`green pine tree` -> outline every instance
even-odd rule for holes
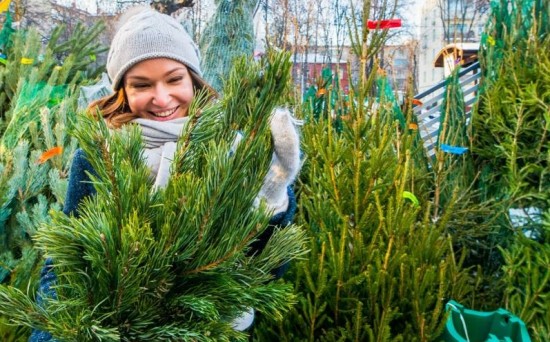
[[[286,279],[293,284],[299,297],[299,303],[280,325],[263,325],[255,328],[255,337],[260,341],[278,339],[286,341],[360,341],[417,340],[426,341],[437,337],[445,321],[444,303],[446,299],[467,297],[474,288],[468,283],[469,275],[461,266],[461,254],[453,251],[453,240],[447,230],[449,221],[458,220],[451,208],[436,219],[431,214],[429,179],[424,171],[415,167],[412,158],[416,132],[401,132],[390,103],[382,101],[379,110],[367,114],[361,106],[350,106],[349,111],[351,118],[343,123],[341,132],[335,129],[331,120],[323,119],[307,124],[303,130],[303,147],[307,158],[302,171],[298,222],[308,229],[310,242],[309,258],[295,265]],[[351,94],[351,103],[362,103]]]
[[[500,251],[502,256],[501,269],[494,283],[502,288],[501,305],[522,319],[526,324],[533,339],[543,341],[550,338],[548,309],[550,286],[547,269],[550,256],[548,248],[549,172],[550,141],[548,132],[550,105],[550,59],[547,54],[550,49],[550,11],[550,0],[535,0],[529,1],[492,2],[492,14],[482,43],[481,62],[485,70],[479,103],[472,119],[472,144],[476,169],[480,172],[479,187],[487,198],[502,201],[507,220],[501,224],[507,231],[508,239],[500,239]],[[523,211],[526,215],[515,217],[516,211]]]
[[[549,44],[547,35],[533,40],[525,49],[511,49],[504,53],[491,69],[491,73],[498,76],[485,78],[477,115],[473,119],[473,143],[475,150],[477,168],[483,170],[485,176],[482,180],[489,196],[504,198],[513,201],[520,198],[522,193],[547,192],[550,185],[547,172],[548,166],[548,104],[550,100],[548,89],[548,54]],[[528,206],[528,203],[515,203],[521,207]],[[492,54],[488,54],[487,59],[498,58]],[[507,44],[511,46],[512,40],[508,39]]]
[[[191,108],[191,122],[180,140],[175,170],[166,189],[153,191],[148,169],[143,160],[141,139],[136,126],[112,133],[102,120],[82,119],[75,133],[98,175],[92,178],[98,194],[85,201],[79,210],[81,218],[69,217],[59,212],[53,212],[51,224],[46,224],[37,234],[38,249],[53,259],[58,280],[57,297],[48,299],[44,308],[37,307],[32,298],[15,287],[0,287],[0,312],[10,318],[11,323],[32,326],[46,330],[62,340],[148,341],[171,340],[215,341],[246,340],[246,334],[231,329],[230,322],[249,306],[272,319],[280,319],[294,301],[291,286],[270,281],[270,270],[302,254],[303,232],[293,225],[277,231],[260,254],[248,255],[250,244],[267,226],[269,216],[262,210],[253,210],[253,204],[271,160],[269,114],[289,87],[290,67],[288,54],[274,55],[258,64],[240,61],[231,75],[223,100],[200,109],[200,97]],[[231,147],[237,129],[245,138],[232,154]]]
[[[486,294],[478,284],[482,270],[475,265],[464,266],[474,244],[463,243],[466,238],[472,241],[491,234],[496,225],[492,219],[495,208],[491,203],[479,203],[479,197],[467,181],[456,181],[449,186],[449,195],[444,202],[435,203],[436,170],[425,167],[432,162],[418,160],[423,154],[418,143],[418,132],[410,128],[411,112],[401,113],[392,96],[388,96],[386,87],[375,88],[378,73],[368,71],[364,58],[358,83],[352,85],[346,110],[349,116],[338,129],[330,117],[322,116],[307,122],[303,128],[302,143],[306,158],[300,177],[298,222],[307,229],[310,241],[308,259],[295,264],[284,278],[294,286],[299,302],[280,324],[264,323],[254,326],[254,338],[258,341],[280,340],[287,341],[426,341],[439,338],[446,320],[445,304],[450,298],[471,305]],[[353,45],[359,56],[365,56],[377,48],[366,38]],[[460,177],[461,165],[451,162],[448,167],[439,171],[441,178]],[[315,118],[314,107],[305,106],[303,117]],[[378,106],[371,105],[378,100]]]
[[[502,249],[505,262],[503,269],[503,274],[506,285],[504,300],[504,306],[511,312],[521,318],[526,325],[533,341],[546,341],[550,339],[550,303],[550,276],[548,270],[550,263],[550,245],[548,241],[550,234],[550,217],[548,211],[544,213],[540,231],[542,239],[535,240],[519,235],[510,248]]]
[[[406,128],[414,121],[406,110],[401,116],[386,87],[374,87],[375,72],[363,73],[351,91],[348,112],[351,120],[344,121],[342,130],[336,129],[333,121],[325,118],[307,123],[303,131],[303,143],[306,159],[301,176],[299,211],[299,221],[310,233],[310,258],[295,265],[284,279],[293,283],[300,302],[284,321],[276,325],[265,323],[255,327],[255,339],[261,341],[279,338],[286,341],[417,341],[438,340],[447,318],[442,305],[450,298],[476,310],[494,310],[501,306],[506,282],[502,275],[504,262],[500,248],[509,245],[510,227],[507,217],[508,203],[501,198],[488,195],[486,189],[479,187],[482,171],[476,168],[471,152],[476,149],[475,142],[485,136],[471,135],[465,115],[463,96],[458,83],[457,72],[448,80],[436,158],[420,162],[416,133]],[[544,308],[547,289],[543,289],[541,296],[521,296],[521,288],[515,283],[508,288],[518,304],[524,298]],[[375,41],[365,39],[352,47],[365,64],[370,51],[376,50]],[[464,147],[465,155],[452,155],[446,147]],[[540,323],[545,317],[535,310],[537,331],[542,331]],[[547,286],[547,279],[542,276],[528,283]],[[379,107],[368,107],[374,100],[371,94],[378,90]],[[304,117],[313,117],[313,108],[305,106]],[[537,261],[544,270],[546,257],[544,253]],[[490,153],[491,146],[484,146],[484,151]],[[520,267],[516,272],[529,273]],[[364,63],[359,70],[368,70]],[[539,49],[543,54],[549,49]]]
[[[94,71],[87,68],[90,62],[89,54],[101,51],[95,40],[103,26],[99,25],[86,29],[80,25],[73,38],[66,42],[59,42],[58,38],[63,28],[58,26],[48,44],[43,45],[36,30],[17,31],[10,35],[6,50],[7,62],[0,67],[0,167],[0,283],[7,283],[19,289],[33,291],[37,284],[36,271],[41,259],[39,253],[33,246],[32,239],[40,225],[50,221],[49,210],[58,210],[63,206],[71,157],[77,145],[76,139],[69,137],[68,132],[74,126],[78,85],[87,80],[86,76]],[[5,326],[3,315],[0,319],[0,340],[13,341],[26,338],[29,332],[28,328]]]

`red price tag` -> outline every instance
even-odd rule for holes
[[[367,21],[367,25],[368,29],[383,29],[396,28],[401,27],[401,19],[386,19],[384,20],[380,20],[376,21],[370,20]]]

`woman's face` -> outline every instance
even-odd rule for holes
[[[135,65],[127,71],[124,77],[124,88],[127,98],[130,110],[139,117],[159,121],[166,121],[187,116],[189,107],[194,95],[193,83],[190,73],[185,65],[177,61],[166,58],[156,58],[143,61]]]

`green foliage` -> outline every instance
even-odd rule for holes
[[[226,94],[240,94],[205,106],[200,96],[191,111],[190,123],[180,140],[174,173],[165,189],[154,190],[143,156],[141,136],[137,127],[127,126],[120,131],[110,131],[103,120],[81,119],[75,133],[97,175],[92,176],[97,195],[85,200],[79,209],[80,219],[54,211],[51,222],[38,231],[36,240],[39,249],[54,260],[54,268],[58,277],[57,298],[48,298],[43,309],[37,307],[32,299],[14,287],[0,288],[0,312],[10,317],[11,323],[41,328],[64,340],[148,341],[171,340],[217,341],[246,340],[246,334],[232,329],[230,322],[247,308],[252,307],[271,319],[280,319],[295,300],[291,286],[269,281],[271,269],[303,254],[304,233],[295,225],[277,231],[261,254],[248,255],[249,246],[267,226],[270,214],[252,208],[271,159],[269,121],[271,111],[288,88],[290,64],[286,53],[257,64],[240,61],[229,80]],[[243,133],[243,140],[232,154],[235,129]]]
[[[487,199],[502,201],[505,212],[510,208],[517,210],[541,212],[545,215],[536,215],[535,224],[524,225],[511,217],[511,211],[507,222],[501,222],[503,228],[509,229],[508,238],[501,242],[500,251],[502,255],[502,272],[494,274],[501,280],[497,284],[503,288],[503,305],[525,322],[533,339],[543,341],[549,338],[548,294],[550,289],[547,271],[549,266],[548,233],[548,198],[550,142],[548,132],[550,121],[550,59],[547,54],[550,49],[549,22],[550,2],[546,0],[532,1],[492,2],[492,13],[482,45],[481,62],[485,70],[479,101],[472,118],[472,149],[474,153],[474,166],[480,176],[477,185]],[[534,239],[525,237],[524,232]]]
[[[374,76],[368,75],[350,94],[347,110],[349,117],[337,128],[331,117],[321,116],[309,121],[303,128],[303,150],[306,157],[300,179],[299,223],[309,231],[309,259],[294,264],[286,279],[293,284],[300,302],[283,321],[276,325],[262,323],[254,328],[254,338],[259,341],[278,339],[288,341],[384,341],[388,340],[425,341],[438,338],[446,319],[444,303],[451,299],[474,303],[481,269],[463,267],[476,241],[491,234],[496,225],[492,218],[495,208],[491,203],[481,203],[468,182],[454,182],[448,186],[449,195],[444,202],[435,198],[436,171],[425,169],[426,163],[416,163],[413,156],[419,156],[416,131],[407,129],[410,119],[401,120],[392,101],[382,94],[377,108],[361,105],[371,103],[362,96],[370,93],[364,87],[372,87]],[[448,168],[438,171],[441,178],[460,177],[462,164],[448,162]],[[313,107],[303,117],[314,118]]]
[[[467,254],[465,264],[471,266],[475,265],[482,268],[479,272],[486,276],[489,283],[495,282],[495,272],[499,271],[502,261],[498,247],[505,244],[510,234],[508,222],[506,218],[507,203],[495,198],[486,196],[486,192],[478,188],[479,173],[476,169],[472,158],[469,131],[469,126],[459,76],[460,69],[458,66],[447,79],[447,84],[443,96],[442,110],[440,116],[440,125],[434,157],[429,159],[430,170],[433,174],[433,217],[439,217],[442,211],[454,211],[460,215],[453,215],[447,223],[447,230],[453,237],[455,248],[459,250],[465,250]],[[496,298],[500,297],[498,290],[491,294],[489,290],[485,295],[490,295],[479,302],[483,309],[490,308],[494,305]]]
[[[491,2],[491,13],[485,27],[482,37],[480,49],[480,61],[485,77],[491,79],[499,77],[499,68],[509,65],[503,62],[504,55],[507,51],[514,50],[525,52],[532,49],[538,40],[550,34],[550,2],[547,0],[495,0]]]
[[[40,255],[31,242],[38,228],[43,224],[51,221],[49,210],[59,210],[63,206],[71,157],[76,147],[76,139],[68,137],[67,130],[71,128],[75,115],[76,101],[76,97],[64,101],[53,109],[54,113],[45,108],[42,112],[39,132],[35,123],[31,124],[30,142],[22,139],[12,151],[4,149],[0,154],[0,227],[0,282],[7,283],[22,290],[28,290],[33,293],[37,283],[37,275],[35,271],[40,259]],[[20,336],[20,333],[29,334],[25,329],[14,327],[0,326],[0,334]],[[44,152],[55,147],[63,147],[63,152],[40,164],[40,158]]]
[[[497,198],[520,199],[523,193],[543,193],[549,190],[548,166],[549,142],[548,132],[550,121],[548,115],[550,108],[550,60],[547,52],[550,48],[550,37],[546,38],[533,44],[528,50],[512,50],[505,53],[502,66],[495,70],[499,74],[498,78],[485,80],[484,89],[480,101],[477,115],[473,116],[472,127],[473,146],[476,157],[477,168],[484,171],[484,181],[488,193]],[[526,203],[517,203],[521,206],[530,205]]]
[[[534,341],[546,341],[550,339],[550,297],[550,255],[550,245],[548,241],[550,234],[550,216],[548,212],[544,216],[543,229],[541,239],[534,240],[519,234],[514,244],[508,249],[502,249],[506,264],[503,268],[506,285],[504,301],[506,308],[521,318],[529,329],[529,333]]]
[[[92,27],[86,28],[80,24],[76,27],[72,36],[66,41],[59,41],[64,29],[63,25],[56,27],[52,32],[47,44],[43,44],[40,36],[37,31],[33,29],[16,31],[10,37],[10,48],[3,52],[8,56],[6,65],[0,65],[0,118],[4,121],[0,129],[3,132],[12,119],[22,120],[18,118],[24,113],[34,115],[33,110],[44,105],[53,105],[64,97],[66,89],[81,82],[87,78],[93,78],[97,75],[99,70],[90,70],[90,64],[95,60],[95,55],[104,49],[97,43],[97,38],[104,28],[104,24],[99,22]]]
[[[232,69],[232,65],[236,59],[244,57],[252,58],[254,47],[254,38],[253,17],[254,9],[258,1],[256,0],[216,0],[216,11],[208,23],[202,35],[199,43],[202,57],[201,66],[203,70],[205,80],[215,89],[220,92],[226,88],[224,83]]]
[[[0,31],[0,50],[2,53],[7,50],[8,47],[9,49],[10,42],[10,38],[11,34],[15,31],[12,27],[13,20],[10,11],[6,11],[6,16],[3,22],[2,27]]]
[[[464,105],[464,97],[458,76],[461,68],[457,66],[449,77],[444,92],[442,106],[443,110],[440,117],[441,125],[438,135],[438,147],[442,144],[447,144],[453,146],[467,146],[468,141],[467,134],[467,124]]]
[[[306,113],[313,112],[313,119],[318,120],[320,116],[328,117],[331,110],[335,107],[338,91],[340,90],[337,81],[337,77],[335,80],[331,68],[326,67],[322,69],[321,74],[316,79],[314,83],[304,92],[303,102],[304,106],[309,107],[309,110],[305,110]],[[326,102],[330,98],[330,103]],[[329,88],[331,93],[329,95]]]
[[[75,34],[68,42],[60,42],[59,37],[63,29],[59,27],[54,30],[48,44],[43,45],[39,35],[35,30],[13,32],[9,38],[9,43],[3,52],[7,54],[7,64],[0,64],[0,163],[0,283],[8,283],[16,288],[34,293],[37,281],[35,272],[41,257],[31,242],[39,226],[51,221],[49,210],[61,210],[64,202],[69,168],[77,142],[67,134],[74,124],[76,116],[77,86],[93,73],[88,67],[91,62],[89,55],[101,51],[95,39],[104,26],[99,24],[89,29],[80,26],[75,30]],[[0,329],[1,340],[10,341],[28,335],[28,327],[11,327],[1,324]],[[45,158],[50,153],[50,158]]]
[[[447,233],[448,223],[455,215],[451,209],[437,221],[431,215],[429,180],[422,169],[415,168],[411,158],[416,132],[399,132],[400,123],[394,120],[393,106],[382,103],[378,110],[366,115],[360,115],[360,105],[348,108],[352,118],[344,122],[342,132],[335,131],[331,120],[321,119],[304,126],[303,133],[304,152],[307,158],[302,171],[298,222],[306,226],[311,237],[309,259],[296,264],[288,278],[301,298],[299,304],[278,327],[259,326],[255,333],[259,341],[270,340],[277,336],[286,341],[306,340],[315,341],[427,340],[437,337],[445,320],[444,301],[451,298],[465,298],[473,288],[468,282],[468,273],[461,269],[462,257],[453,250],[453,240]],[[409,200],[407,193],[415,194],[420,201],[420,206]],[[351,103],[357,103],[350,93]]]
[[[50,208],[61,208],[64,198],[70,158],[76,146],[76,141],[67,135],[67,130],[71,128],[75,119],[76,103],[73,95],[77,85],[82,81],[90,61],[85,56],[98,50],[98,46],[94,40],[102,29],[103,25],[99,24],[87,30],[80,26],[75,31],[75,36],[67,42],[58,42],[62,27],[55,28],[48,44],[43,47],[38,34],[35,30],[17,31],[11,35],[9,48],[5,52],[8,56],[6,65],[0,66],[0,115],[3,121],[0,127],[0,202],[0,253],[4,255],[12,254],[18,260],[21,256],[21,248],[27,243],[39,224],[46,219]],[[38,162],[42,153],[57,147],[64,149],[61,155],[44,162]],[[8,275],[3,274],[0,282]]]
[[[49,219],[49,209],[60,209],[63,205],[71,156],[76,147],[76,141],[68,136],[67,131],[73,125],[76,104],[73,98],[71,105],[71,100],[62,102],[55,110],[55,116],[45,107],[42,112],[40,124],[41,130],[37,130],[35,122],[31,124],[30,144],[27,140],[21,140],[13,150],[3,149],[0,154],[0,187],[1,191],[0,223],[3,227],[0,235],[1,249],[4,253],[13,254],[17,259],[21,257],[21,248],[30,242],[29,238],[33,236],[39,225]],[[44,151],[51,150],[56,147],[63,147],[63,152],[42,163],[40,158]]]
[[[5,322],[5,318],[1,317],[0,320],[0,340],[8,342],[23,342],[27,341],[30,333],[29,329],[26,327],[14,327],[10,326]]]
[[[380,78],[363,64],[360,69],[359,82],[352,84],[347,104],[339,94],[326,102],[334,101],[345,108],[347,115],[339,127],[330,115],[316,115],[314,106],[304,106],[303,117],[310,118],[303,129],[303,148],[306,158],[300,178],[299,222],[309,231],[309,258],[294,265],[285,279],[293,284],[300,302],[281,323],[275,325],[264,322],[254,327],[254,339],[260,341],[277,339],[287,341],[425,341],[438,339],[447,318],[443,305],[451,299],[483,308],[499,305],[503,283],[494,277],[501,263],[482,259],[497,254],[498,233],[509,228],[507,224],[501,225],[506,212],[502,203],[485,197],[475,186],[475,174],[470,157],[450,155],[439,150],[435,160],[422,160],[417,131],[409,128],[412,120],[410,111],[402,113],[382,81],[375,89],[375,80]],[[439,138],[441,144],[468,145],[463,104],[455,81],[446,94],[446,109]],[[364,36],[353,45],[357,55],[366,56],[377,49],[376,41],[370,41]],[[377,96],[370,96],[377,89]]]

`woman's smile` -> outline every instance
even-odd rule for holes
[[[149,111],[149,114],[153,116],[159,121],[165,121],[174,119],[178,117],[179,117],[178,108],[179,110],[180,106],[177,106],[170,109],[165,110],[161,111]]]
[[[167,121],[187,116],[189,107],[194,95],[194,90],[191,76],[187,68],[184,64],[177,61],[166,58],[156,58],[143,61],[132,67],[126,74],[124,80],[124,86],[129,106],[132,112],[142,118],[159,121]]]

